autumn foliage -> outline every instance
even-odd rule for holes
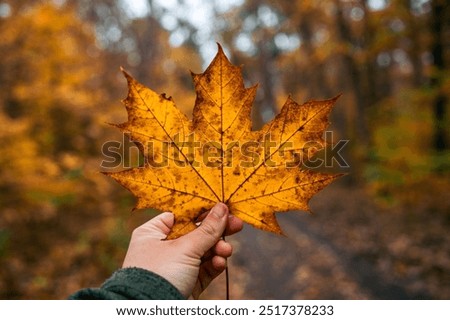
[[[178,221],[189,228],[198,213],[218,201],[228,202],[233,212],[251,224],[285,233],[286,237],[246,226],[242,232],[229,238],[236,249],[230,261],[232,298],[239,299],[412,299],[448,299],[449,250],[449,120],[448,103],[450,95],[449,58],[445,41],[449,28],[449,6],[443,1],[374,1],[313,0],[270,1],[260,0],[199,2],[205,14],[203,22],[188,1],[178,1],[176,11],[168,5],[174,1],[148,1],[148,9],[130,13],[127,6],[138,1],[106,0],[84,1],[0,0],[0,299],[63,299],[79,288],[99,286],[122,262],[132,230],[159,212],[153,209],[138,209],[130,215],[137,198],[99,171],[120,177],[122,171],[153,179],[162,177],[153,169],[177,171],[164,176],[173,177],[176,188],[162,190],[147,186],[147,193],[131,187],[138,199],[137,206],[177,211]],[[138,103],[137,88],[180,116],[180,121],[171,120],[171,136],[150,153],[146,128],[158,135],[145,104]],[[329,143],[350,140],[342,152],[350,168],[308,168],[308,157],[325,158],[332,146],[323,147],[322,132],[328,124],[334,135]],[[104,168],[104,146],[107,141],[120,141],[118,169]],[[304,182],[339,173],[349,173],[309,199],[322,186],[314,183],[302,188]],[[197,186],[206,199],[172,195],[184,188],[184,177]],[[131,119],[118,102],[126,95],[126,83],[118,67],[123,66],[138,82],[129,76],[130,96],[125,100]],[[205,292],[204,298],[223,298],[223,282]],[[274,216],[274,212],[295,208],[306,210],[310,207],[315,215],[288,212]],[[107,123],[116,123],[142,150],[138,149]],[[220,50],[212,65],[201,74],[216,52],[216,41],[221,43],[228,59]],[[310,141],[302,151],[291,152],[286,141],[301,145]],[[162,203],[151,203],[149,194],[157,194]],[[189,206],[189,218],[183,217],[179,208]],[[165,200],[174,198],[180,203],[163,205]],[[282,182],[294,188],[282,193]],[[229,126],[237,114],[239,126]],[[301,129],[304,115],[311,120]],[[342,93],[340,99],[321,100]],[[201,175],[192,174],[194,169],[203,170]]]

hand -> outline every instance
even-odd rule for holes
[[[191,295],[196,299],[203,292],[213,279],[226,269],[226,259],[232,255],[232,245],[221,239],[222,235],[230,235],[242,230],[243,224],[239,218],[229,215],[227,205],[218,202],[208,213],[197,229],[177,239],[162,241],[169,233],[174,223],[174,215],[169,212],[165,212],[137,228],[133,232],[129,247],[122,267],[139,267],[153,272],[163,277],[171,283],[187,298]]]

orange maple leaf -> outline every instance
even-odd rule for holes
[[[172,99],[156,93],[138,82],[123,70],[128,82],[129,91],[124,103],[128,113],[128,121],[116,126],[131,137],[145,156],[145,166],[107,174],[133,193],[138,199],[135,209],[150,208],[174,212],[175,224],[168,238],[176,238],[196,228],[196,218],[219,201],[227,204],[231,213],[257,228],[282,234],[274,213],[292,210],[309,210],[308,203],[311,197],[341,175],[313,172],[304,168],[301,164],[326,145],[321,136],[328,125],[328,116],[337,98],[323,101],[310,101],[300,106],[289,97],[278,115],[258,131],[252,131],[250,114],[257,87],[245,88],[240,68],[232,65],[219,45],[218,53],[204,73],[192,75],[197,96],[191,121],[178,109]]]

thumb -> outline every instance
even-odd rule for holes
[[[228,208],[225,204],[221,203],[217,203],[210,211],[199,227],[193,231],[184,236],[183,243],[188,244],[193,247],[200,257],[204,255],[209,249],[217,243],[223,234],[225,230],[227,222],[228,212]]]

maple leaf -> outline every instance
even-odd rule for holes
[[[292,210],[309,210],[308,203],[312,196],[340,176],[306,170],[301,164],[326,145],[321,136],[328,125],[328,116],[337,98],[323,101],[310,101],[300,105],[289,97],[277,116],[258,131],[252,131],[251,110],[257,87],[244,88],[240,67],[231,65],[219,44],[218,53],[204,73],[192,75],[197,95],[191,121],[177,108],[172,98],[158,94],[138,82],[122,69],[128,83],[128,96],[123,101],[128,113],[128,121],[117,126],[135,142],[145,157],[145,166],[107,174],[133,193],[137,198],[135,209],[150,208],[174,212],[175,224],[168,238],[176,238],[196,228],[196,220],[201,213],[207,211],[218,202],[226,203],[231,213],[257,228],[282,234],[274,213]]]

